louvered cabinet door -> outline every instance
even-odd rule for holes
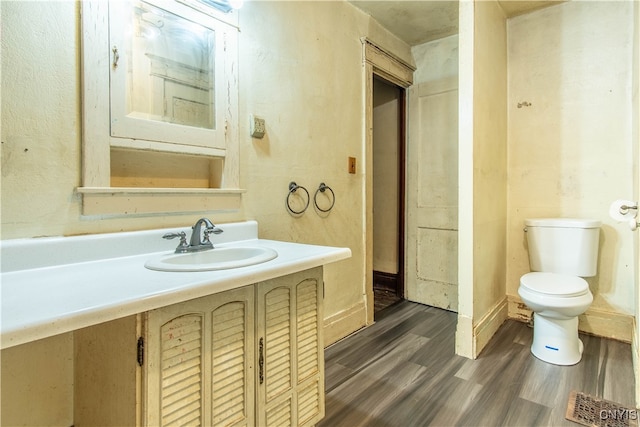
[[[197,426],[208,425],[204,410],[204,404],[206,396],[206,369],[205,348],[207,347],[206,320],[208,310],[207,297],[161,308],[147,313],[145,325],[146,332],[145,353],[147,357],[145,373],[145,420],[147,426]]]
[[[322,268],[317,268],[256,284],[257,300],[257,324],[258,356],[257,382],[258,392],[257,425],[272,427],[286,426],[313,425],[324,416],[324,394],[323,371],[324,367],[322,331]]]
[[[253,387],[254,309],[254,288],[249,286],[161,308],[147,313],[145,325],[147,362],[145,373],[145,418],[147,426],[245,426],[251,424],[254,417],[255,392]]]
[[[306,279],[296,284],[296,319],[295,323],[296,349],[296,393],[297,425],[303,426],[315,424],[324,417],[324,353],[322,305],[323,301],[322,288],[322,275],[320,269],[320,274],[316,277]]]
[[[211,366],[211,397],[210,401],[212,426],[253,426],[255,418],[254,356],[255,338],[255,321],[254,286],[248,286],[243,288],[218,294],[216,303],[211,312],[211,350],[210,354]]]

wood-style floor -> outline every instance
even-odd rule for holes
[[[510,320],[505,322],[478,358],[474,361],[454,354],[456,313],[405,301],[389,307],[377,315],[375,324],[325,349],[326,395],[326,417],[317,425],[326,427],[460,425],[483,426],[579,426],[565,419],[568,396],[572,389],[634,408],[634,382],[630,344],[581,334],[585,347],[582,361],[574,366],[556,366],[538,360],[529,351],[533,330],[523,323]]]

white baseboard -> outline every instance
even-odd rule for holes
[[[474,359],[478,356],[499,328],[508,317],[508,309],[507,298],[505,297],[491,308],[473,328],[474,348]]]
[[[606,311],[601,309],[590,307],[584,314],[579,316],[579,330],[585,333],[628,343],[632,343],[632,333],[634,322],[634,317],[628,314]],[[508,295],[508,317],[519,321],[528,322],[531,317],[531,311],[522,301],[519,296]]]
[[[473,337],[473,323],[470,317],[458,313],[456,329],[455,344],[455,354],[461,356],[471,359],[475,359],[477,355],[475,351],[475,341]]]
[[[362,328],[366,325],[366,321],[367,315],[365,302],[362,301],[340,312],[334,314],[324,319],[324,345],[326,347]]]
[[[459,313],[457,321],[456,338],[456,355],[472,359],[476,359],[488,343],[493,336],[508,317],[508,308],[507,299],[505,297],[497,303],[474,325],[472,319]]]

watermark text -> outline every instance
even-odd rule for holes
[[[599,415],[601,420],[638,420],[639,418],[638,409],[617,408],[615,409],[604,409],[600,411]]]

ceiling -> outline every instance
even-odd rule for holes
[[[416,0],[412,1],[398,0],[347,0],[352,4],[371,16],[383,26],[411,46],[417,45],[458,33],[458,1]],[[556,4],[562,1],[550,0],[539,1],[517,0],[497,0],[508,18]]]

